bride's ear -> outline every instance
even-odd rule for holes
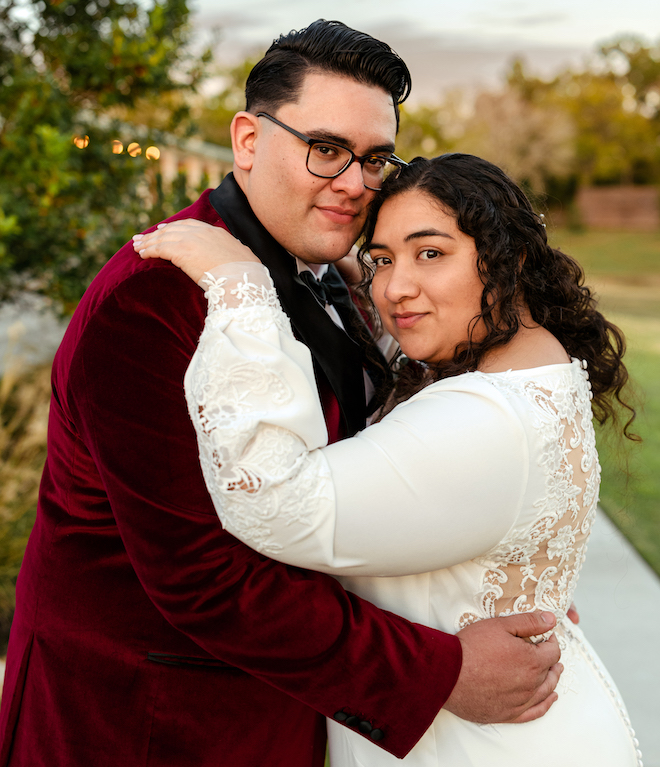
[[[259,132],[259,121],[255,114],[242,111],[236,114],[233,119],[231,124],[230,131],[235,164],[242,170],[247,171],[251,170],[254,163],[255,147]]]

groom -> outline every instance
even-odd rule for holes
[[[167,765],[321,767],[324,759],[324,716],[333,717],[398,758],[409,752],[442,706],[477,722],[525,720],[542,715],[552,702],[559,672],[556,640],[537,647],[519,639],[551,628],[538,614],[480,622],[453,636],[409,623],[343,591],[332,577],[278,564],[246,548],[221,529],[202,480],[194,433],[186,410],[182,380],[205,320],[206,302],[199,288],[169,262],[138,259],[129,243],[108,262],[84,296],[55,359],[48,448],[37,517],[19,579],[0,720],[0,767],[163,767]],[[331,437],[353,433],[364,424],[363,349],[335,321],[352,331],[351,309],[339,296],[334,321],[297,273],[340,259],[358,237],[373,191],[364,186],[363,166],[392,156],[399,106],[411,86],[406,66],[386,45],[338,23],[321,21],[277,41],[249,76],[246,108],[232,122],[235,174],[175,218],[193,217],[229,229],[253,249],[269,267],[297,334],[311,347]],[[309,157],[320,141],[347,157],[345,168],[327,179]]]

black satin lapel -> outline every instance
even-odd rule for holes
[[[335,266],[331,265],[323,279],[332,296],[333,304],[338,313],[347,332],[363,349],[363,365],[366,369],[374,385],[378,389],[381,385],[386,383],[384,371],[389,367],[361,313],[358,309],[340,274]],[[367,355],[367,345],[370,349]]]
[[[348,433],[353,434],[364,427],[366,407],[364,393],[363,365],[364,357],[363,349],[335,324],[297,275],[295,260],[264,228],[253,213],[245,196],[230,173],[217,188],[210,193],[209,200],[232,234],[251,249],[269,270],[283,308],[290,318],[294,332],[310,349],[315,363],[325,375],[339,403]]]

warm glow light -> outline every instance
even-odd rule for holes
[[[73,142],[76,147],[80,149],[86,148],[89,144],[89,136],[87,135],[81,136],[77,135],[73,137]]]
[[[152,160],[158,160],[160,157],[160,151],[156,146],[151,146],[147,148],[145,154],[146,158]]]
[[[139,144],[135,142],[132,143],[127,146],[127,152],[131,157],[135,157],[141,154],[142,150]]]
[[[122,142],[118,140],[113,140],[112,143],[112,152],[115,154],[120,154],[122,153],[124,148]]]

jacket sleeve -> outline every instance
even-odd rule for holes
[[[249,549],[221,527],[205,488],[199,465],[197,444],[183,393],[183,376],[195,349],[207,307],[201,290],[178,270],[165,262],[153,262],[119,285],[95,310],[84,328],[71,367],[67,394],[70,414],[99,469],[126,551],[147,594],[168,621],[210,654],[276,687],[327,716],[343,712],[368,722],[381,747],[402,758],[423,734],[451,692],[460,671],[461,651],[458,639],[389,614],[343,590],[332,577],[286,566]]]
[[[366,576],[398,576],[434,571],[482,555],[502,540],[518,516],[527,477],[527,442],[521,423],[503,395],[485,381],[444,382],[426,389],[353,438],[325,447],[326,438],[308,349],[294,339],[274,294],[237,275],[222,277],[208,291],[211,312],[186,377],[187,404],[198,435],[203,472],[218,513],[226,529],[257,550],[283,562],[339,575]],[[241,388],[233,390],[228,381],[241,376]]]

